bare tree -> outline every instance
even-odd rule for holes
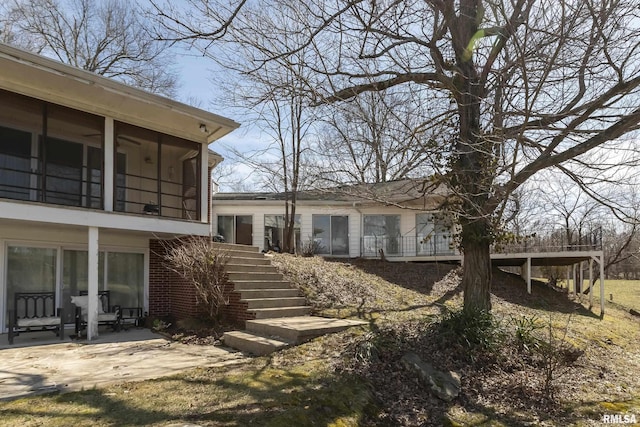
[[[305,78],[309,91],[315,94],[317,104],[339,103],[366,92],[383,91],[406,84],[419,84],[424,90],[422,97],[440,105],[437,115],[449,111],[454,138],[434,149],[434,157],[447,163],[447,172],[439,177],[455,195],[461,227],[461,246],[464,253],[463,281],[465,311],[489,310],[491,275],[490,248],[495,236],[496,215],[511,194],[538,172],[548,168],[559,168],[585,189],[603,173],[611,179],[614,165],[630,166],[638,162],[634,139],[623,139],[636,130],[640,119],[638,101],[640,70],[637,59],[640,48],[640,11],[632,0],[457,0],[393,0],[386,2],[357,0],[325,1],[256,0],[246,13],[279,5],[279,12],[298,25],[290,30],[298,35],[297,44],[278,49],[262,49],[253,61],[256,70],[273,61],[285,61],[305,49],[315,49],[316,56],[302,68],[313,71],[315,76]],[[211,29],[189,25],[172,17],[167,22],[178,34],[177,38],[208,42]],[[602,151],[617,146],[625,149],[625,158],[607,165],[584,156],[592,150]],[[589,160],[589,175],[581,175],[576,171]],[[267,29],[276,38],[282,36],[282,28]]]
[[[313,134],[315,119],[310,105],[311,101],[307,87],[306,76],[310,73],[304,69],[308,61],[307,52],[303,49],[280,61],[275,60],[256,68],[254,58],[263,55],[264,50],[275,51],[299,44],[298,35],[289,30],[292,22],[275,7],[262,10],[254,9],[250,15],[239,15],[227,30],[226,38],[220,41],[217,51],[210,50],[208,45],[194,45],[228,71],[228,75],[223,84],[230,89],[222,99],[226,104],[242,111],[245,121],[251,122],[261,130],[267,144],[252,150],[233,148],[231,152],[235,158],[250,166],[261,179],[263,187],[273,191],[282,192],[284,200],[284,233],[278,245],[279,237],[270,243],[284,252],[293,252],[295,248],[295,222],[297,198],[306,178],[303,165],[309,142]],[[276,36],[271,30],[275,28],[281,29]]]
[[[1,6],[2,15],[3,41],[94,73],[119,80],[127,84],[169,96],[174,96],[178,78],[171,68],[173,60],[166,42],[157,41],[147,30],[147,24],[137,3],[121,0],[107,0],[98,2],[90,0],[13,0]]]
[[[317,145],[314,149],[318,177],[329,186],[357,183],[379,183],[412,177],[423,178],[433,174],[436,162],[428,157],[433,153],[433,148],[441,145],[443,140],[449,137],[450,128],[431,118],[419,90],[413,91],[411,85],[407,85],[405,92],[398,89],[381,92],[369,92],[361,94],[342,104],[327,108]]]

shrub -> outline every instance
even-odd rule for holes
[[[467,356],[473,362],[477,361],[482,355],[493,354],[499,348],[499,344],[504,342],[504,333],[500,323],[490,312],[482,310],[476,311],[461,310],[459,311],[451,311],[446,309],[438,328],[438,333],[443,345],[451,345],[461,350],[463,355]]]
[[[180,239],[167,244],[165,258],[168,263],[168,267],[195,287],[197,303],[205,307],[210,318],[214,320],[218,319],[219,311],[222,306],[228,304],[228,298],[224,292],[224,287],[228,282],[226,267],[228,260],[228,255],[209,241],[204,239],[191,239],[187,240]]]

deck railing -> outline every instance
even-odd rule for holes
[[[568,233],[564,230],[539,231],[519,238],[515,242],[503,244],[495,244],[492,248],[492,253],[526,253],[591,251],[602,250],[602,233],[600,229],[596,229],[590,232],[581,233],[573,232]]]
[[[427,236],[403,235],[399,235],[365,236],[361,238],[361,256],[366,257],[376,257],[380,256],[382,251],[385,257],[415,257],[426,256],[453,255],[458,254],[450,233],[434,233]]]

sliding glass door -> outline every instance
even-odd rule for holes
[[[53,248],[39,248],[16,246],[9,246],[7,249],[7,298],[6,303],[7,311],[14,306],[14,297],[16,292],[54,292],[56,288],[57,249]],[[5,314],[5,325],[7,324],[8,314]]]
[[[75,306],[71,302],[71,297],[88,289],[88,252],[84,250],[33,247],[10,245],[7,249],[6,263],[7,279],[7,295],[4,325],[8,322],[8,310],[14,306],[14,296],[16,292],[57,292],[57,305],[64,308],[65,323],[74,323]],[[143,253],[108,251],[101,251],[99,255],[98,278],[98,290],[111,290],[110,304],[125,307],[144,307],[144,269],[145,257]],[[61,264],[61,272],[58,268],[58,258],[62,257]]]
[[[317,254],[349,255],[349,243],[348,216],[313,215],[312,221],[313,223],[313,238]]]

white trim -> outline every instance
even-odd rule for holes
[[[195,235],[204,236],[208,235],[209,227],[207,223],[182,221],[167,219],[161,217],[89,210],[85,208],[74,208],[4,200],[0,200],[0,211],[3,219],[34,221],[44,223],[90,227],[94,226],[104,228],[142,232],[157,233],[163,235]]]
[[[203,144],[200,151],[200,167],[201,171],[200,182],[200,191],[198,196],[200,199],[200,221],[207,224],[209,220],[208,210],[208,198],[213,196],[209,194],[210,176],[208,166],[208,146]]]

